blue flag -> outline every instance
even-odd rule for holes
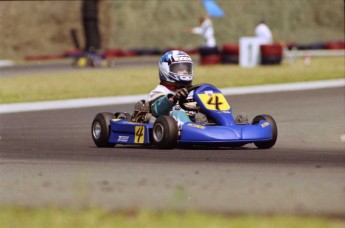
[[[225,15],[223,11],[220,7],[215,1],[216,0],[201,0],[202,4],[203,4],[205,9],[209,16],[214,17],[224,17]]]

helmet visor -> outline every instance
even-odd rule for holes
[[[193,68],[192,63],[185,62],[183,63],[173,63],[169,66],[170,72],[172,72],[178,75],[192,75],[193,73]]]

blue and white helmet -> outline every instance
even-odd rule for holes
[[[193,61],[189,55],[182,51],[177,50],[173,50],[164,54],[161,58],[159,62],[159,73],[160,81],[172,82],[173,84],[189,85],[192,83],[193,77]]]

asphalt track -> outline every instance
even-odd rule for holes
[[[8,77],[20,75],[21,76],[30,75],[34,76],[38,74],[43,74],[48,75],[53,72],[70,72],[84,70],[88,70],[86,71],[92,70],[97,71],[97,68],[84,68],[84,69],[72,67],[71,61],[69,58],[68,60],[54,61],[49,62],[45,61],[41,62],[37,61],[30,63],[22,64],[18,64],[14,66],[6,66],[0,67],[0,77]],[[122,58],[116,59],[114,70],[119,69],[117,68],[140,67],[150,65],[158,65],[158,57],[145,56],[147,57],[133,58]]]
[[[277,144],[270,150],[257,150],[252,144],[241,148],[212,148],[160,150],[150,147],[117,146],[110,149],[96,148],[92,141],[90,133],[90,123],[97,112],[132,111],[132,105],[121,105],[16,113],[0,114],[0,205],[40,206],[44,205],[69,207],[98,206],[106,208],[130,210],[139,208],[148,209],[171,209],[184,210],[188,209],[236,214],[241,213],[283,214],[345,216],[345,144],[340,141],[340,136],[345,133],[345,110],[344,87],[301,91],[242,95],[235,95],[227,98],[234,110],[234,114],[245,111],[251,119],[258,114],[271,114],[276,120],[279,132]]]

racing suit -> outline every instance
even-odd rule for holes
[[[175,92],[170,90],[166,87],[163,85],[159,85],[149,93],[149,95],[148,99],[151,110],[152,116],[157,117],[161,115],[171,115],[177,120],[178,126],[181,126],[183,123],[191,121],[184,111],[182,110],[173,109],[176,104],[170,99],[169,98],[175,95]]]

